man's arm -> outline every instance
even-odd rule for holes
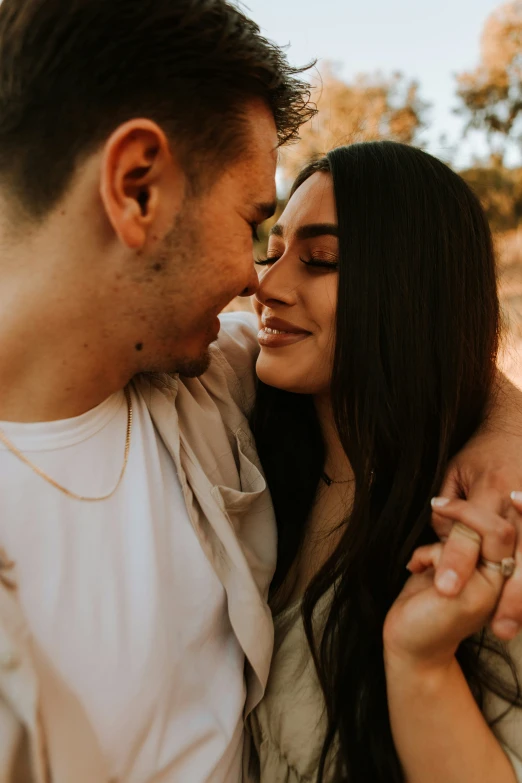
[[[513,638],[522,627],[522,531],[510,497],[512,493],[522,490],[522,393],[500,371],[488,414],[481,428],[452,462],[441,491],[442,496],[450,498],[463,497],[474,500],[478,504],[505,517],[517,529],[516,555],[517,567],[515,574],[507,582],[492,622],[492,630],[500,638],[507,640]],[[468,582],[476,566],[476,555],[471,548],[468,553],[461,550],[465,544],[460,536],[450,538],[436,572],[436,584],[441,594],[457,596]],[[434,513],[433,524],[439,537],[448,537],[451,527],[451,522]],[[503,535],[505,530],[476,531],[491,536]]]
[[[256,383],[255,365],[260,348],[257,338],[259,328],[256,316],[250,312],[237,311],[220,314],[221,329],[217,341],[211,345],[212,360],[223,368],[228,391],[235,402],[246,416],[250,415],[255,401]],[[201,382],[206,385],[211,381],[208,373],[200,377]],[[217,393],[216,389],[212,390]]]

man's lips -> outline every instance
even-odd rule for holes
[[[269,317],[262,319],[263,326],[258,335],[259,344],[266,347],[281,347],[299,342],[310,336],[310,332],[282,319]]]

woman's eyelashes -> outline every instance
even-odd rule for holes
[[[313,257],[307,259],[300,257],[299,259],[306,267],[334,270],[338,269],[338,261],[331,261]],[[265,258],[260,258],[255,261],[256,265],[265,266],[275,263],[282,257],[280,256],[269,256]]]
[[[312,258],[308,260],[300,257],[300,261],[304,264],[309,267],[314,267],[326,269],[334,270],[338,269],[338,261],[328,261],[321,259],[316,259]]]
[[[272,257],[260,258],[255,259],[255,264],[261,266],[266,266],[270,264],[274,263],[279,260],[280,256],[276,257]]]

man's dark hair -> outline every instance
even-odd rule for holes
[[[313,115],[308,85],[298,78],[303,69],[291,68],[283,51],[262,36],[257,25],[225,0],[3,0],[0,6],[0,179],[30,216],[42,217],[56,205],[69,185],[76,167],[105,140],[119,124],[139,116],[155,120],[176,143],[182,162],[192,180],[201,180],[201,172],[214,173],[244,151],[243,109],[249,100],[260,97],[273,112],[280,143],[297,138],[300,125]]]

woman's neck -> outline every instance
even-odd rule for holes
[[[314,398],[315,404],[325,443],[325,460],[324,471],[332,483],[320,481],[299,553],[277,598],[273,608],[278,611],[302,597],[311,580],[333,553],[342,537],[351,512],[355,488],[353,472],[337,433],[330,401],[323,398]]]
[[[334,482],[347,482],[353,480],[353,472],[350,463],[339,438],[332,408],[330,398],[326,396],[315,396],[314,403],[323,435],[325,447],[325,459],[324,470],[327,476]]]

